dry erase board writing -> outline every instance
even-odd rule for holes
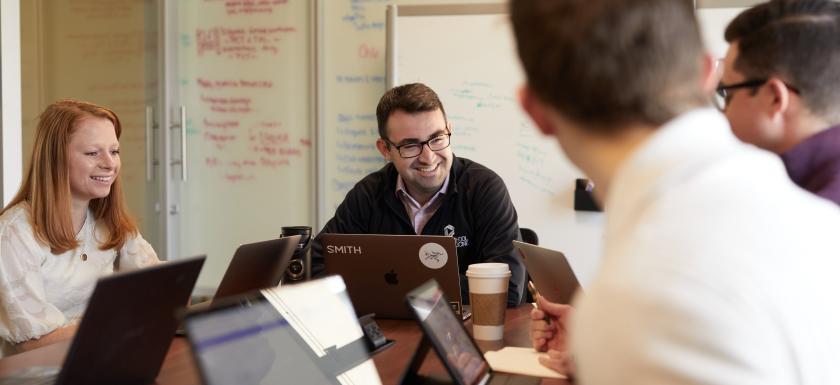
[[[310,118],[310,102],[312,87],[307,76],[313,68],[310,58],[310,8],[308,0],[270,1],[235,1],[179,0],[178,5],[178,50],[177,54],[178,100],[186,107],[188,180],[177,184],[181,202],[181,254],[209,253],[204,270],[199,279],[199,286],[212,286],[218,283],[237,244],[277,237],[282,226],[308,224],[314,211],[312,155],[313,123]],[[180,167],[173,169],[174,178],[180,178]],[[177,144],[173,150],[177,159],[181,155]],[[176,128],[171,135],[181,135]]]
[[[373,145],[379,136],[374,112],[379,98],[386,89],[385,66],[385,13],[387,4],[425,4],[427,0],[399,1],[373,0],[330,0],[321,2],[318,31],[320,36],[319,63],[319,92],[321,96],[319,107],[318,152],[319,156],[318,175],[318,225],[322,226],[332,215],[347,193],[360,179],[385,165],[382,157]],[[488,0],[436,0],[435,3],[480,3]]]
[[[495,171],[504,180],[519,215],[519,226],[535,229],[543,246],[564,251],[583,281],[590,279],[597,267],[600,255],[603,214],[573,211],[573,194],[575,179],[584,176],[562,155],[554,137],[543,136],[532,124],[519,105],[515,94],[524,81],[516,55],[504,5],[494,7],[465,5],[461,7],[429,6],[397,6],[390,30],[388,52],[393,64],[388,75],[397,84],[423,82],[437,91],[449,115],[453,128],[452,142],[455,154],[477,161]]]

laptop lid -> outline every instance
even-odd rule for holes
[[[320,238],[322,243],[325,263],[325,271],[327,275],[337,274],[343,277],[349,294],[358,315],[375,313],[377,318],[412,319],[414,315],[404,306],[404,298],[409,291],[430,279],[436,279],[451,300],[450,306],[459,314],[463,314],[459,270],[454,238],[447,236],[409,235],[349,234],[321,234]]]
[[[264,288],[278,285],[292,257],[300,239],[300,234],[276,239],[242,245],[237,248],[214,296],[213,301],[226,297]]]
[[[580,285],[565,255],[561,252],[514,240],[513,245],[518,250],[521,257],[531,278],[540,294],[550,301],[563,304],[569,304],[576,292],[580,289]]]
[[[57,384],[144,384],[153,383],[158,374],[178,323],[176,311],[186,305],[205,259],[205,255],[168,262],[150,267],[103,277],[98,281],[58,376]]]
[[[184,321],[195,360],[205,385],[230,384],[275,384],[279,383],[300,384],[380,384],[377,373],[369,354],[362,330],[358,323],[340,277],[334,276],[293,285],[267,289],[236,297],[231,297],[215,302],[211,308],[188,310]]]
[[[188,313],[184,323],[195,360],[205,385],[238,384],[275,384],[281,382],[301,384],[310,383],[332,383],[312,359],[311,354],[287,321],[273,306],[257,292],[240,298],[232,297],[215,302],[212,308]]]

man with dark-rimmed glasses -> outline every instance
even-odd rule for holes
[[[840,69],[840,25],[838,19],[840,4],[827,0],[778,0],[761,4],[745,11],[736,17],[726,29],[725,36],[730,46],[723,64],[723,78],[717,89],[716,104],[726,115],[736,136],[743,141],[781,155],[789,175],[796,184],[811,192],[840,204]]]
[[[523,300],[525,272],[524,265],[513,249],[512,240],[519,239],[518,216],[502,179],[492,171],[471,160],[454,156],[450,142],[452,134],[451,124],[447,122],[445,111],[436,93],[424,84],[414,83],[396,87],[387,91],[381,98],[376,110],[379,137],[375,145],[387,163],[383,168],[365,177],[350,190],[342,203],[320,233],[421,235],[446,235],[455,237],[461,278],[462,298],[469,298],[465,272],[469,264],[483,262],[501,262],[510,265],[511,274],[507,297],[509,306],[517,306]],[[312,269],[316,274],[323,268],[322,245],[317,237],[313,245]]]
[[[527,79],[520,92],[520,103],[542,133],[554,137],[570,161],[599,186],[596,195],[605,208],[604,235],[599,269],[573,301],[574,309],[539,298],[540,308],[531,312],[530,335],[534,349],[548,352],[538,360],[547,367],[576,376],[583,385],[714,384],[809,385],[840,384],[840,308],[827,304],[821,293],[840,293],[837,229],[840,225],[840,208],[797,187],[789,178],[777,157],[736,140],[723,116],[706,105],[715,70],[713,59],[705,53],[692,1],[664,0],[510,0],[510,13],[518,54]],[[773,73],[743,72],[741,77],[725,76],[722,91],[728,98],[727,114],[766,95],[771,87],[779,105],[798,97],[785,83],[799,90],[804,99],[811,88],[805,83]],[[754,104],[754,115],[767,105]]]

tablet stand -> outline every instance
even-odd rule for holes
[[[368,350],[372,356],[388,348],[394,344],[394,340],[388,340],[384,335],[374,319],[375,315],[374,313],[370,313],[359,318],[359,322],[367,341]]]
[[[418,372],[429,352],[431,345],[424,334],[410,362],[410,363],[403,375],[400,382],[401,385],[445,385],[454,384],[450,377],[445,378],[426,376],[420,375]]]

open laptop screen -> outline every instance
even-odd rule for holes
[[[336,378],[328,379],[313,360],[312,353],[285,319],[268,301],[261,299],[254,299],[223,308],[188,316],[185,323],[196,360],[201,370],[204,383],[208,385],[229,384],[275,384],[279,381],[290,383],[334,383]]]
[[[446,358],[445,364],[449,370],[459,384],[473,384],[484,383],[489,377],[489,366],[483,356],[466,331],[461,321],[449,308],[440,288],[435,281],[430,281],[409,293],[407,297],[407,302],[416,315],[426,335],[440,356]]]

